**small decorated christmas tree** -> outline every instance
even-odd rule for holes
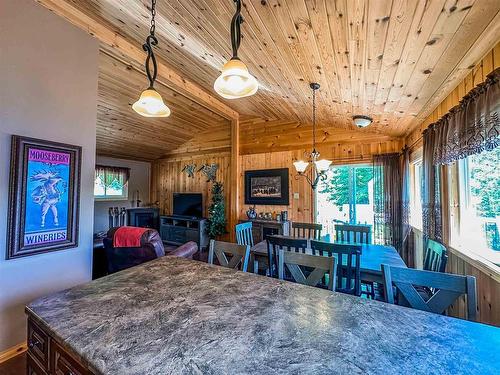
[[[210,238],[214,239],[218,236],[222,235],[226,233],[226,223],[225,208],[223,190],[223,185],[219,182],[215,182],[213,185],[211,190],[212,194],[211,199],[211,203],[208,210],[209,215],[207,232]]]

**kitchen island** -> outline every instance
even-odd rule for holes
[[[488,374],[498,372],[498,349],[500,345],[500,329],[493,327],[328,291],[174,257],[163,257],[145,264],[37,300],[26,306],[29,322],[29,346],[28,361],[38,374],[56,373],[56,368],[66,368],[63,373],[116,374],[339,374],[355,373],[382,374],[420,373],[448,374],[453,373]]]

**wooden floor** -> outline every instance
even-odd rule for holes
[[[0,375],[21,375],[26,373],[26,353],[23,353],[16,356],[1,364],[0,365]]]

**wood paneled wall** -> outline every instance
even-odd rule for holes
[[[489,270],[484,266],[482,266],[465,255],[453,249],[450,249],[446,272],[462,275],[470,275],[476,277],[478,318],[479,322],[500,326],[500,276],[497,271]],[[467,309],[465,297],[461,296],[448,310],[449,315],[460,318],[465,318]]]
[[[421,124],[406,137],[405,141],[407,146],[418,147],[422,144],[421,140],[422,132],[431,124],[435,122],[448,112],[450,109],[459,104],[459,101],[473,88],[484,81],[487,75],[495,69],[500,67],[500,43],[497,43],[497,45],[481,59],[464,79],[460,83],[433,111]]]
[[[313,192],[305,177],[295,178],[296,174],[293,162],[299,159],[306,159],[305,153],[310,151],[310,149],[302,149],[300,150],[272,152],[255,154],[240,155],[241,176],[240,177],[240,218],[246,218],[246,211],[250,206],[244,204],[244,173],[248,170],[254,170],[278,168],[289,168],[290,192],[290,202],[289,206],[283,206],[261,205],[256,207],[257,212],[269,212],[287,210],[289,215],[290,220],[305,222],[311,222],[313,219]],[[318,148],[322,157],[331,160],[336,164],[363,163],[371,163],[373,155],[378,154],[396,152],[400,151],[403,146],[403,140],[392,140],[394,141],[365,143],[354,143],[338,144],[331,146]],[[293,197],[295,193],[298,193],[298,198]]]
[[[210,203],[211,196],[210,191],[212,183],[208,182],[206,176],[197,170],[204,164],[218,164],[219,168],[217,172],[217,181],[224,183],[225,192],[226,214],[229,219],[229,200],[230,166],[231,158],[229,153],[221,153],[217,154],[211,154],[200,156],[182,157],[156,160],[152,164],[151,202],[159,202],[161,214],[172,214],[172,194],[175,192],[200,192],[203,194],[204,206],[204,215],[208,217],[208,207]],[[185,165],[195,163],[197,166],[194,178],[190,178],[186,173],[181,171]]]

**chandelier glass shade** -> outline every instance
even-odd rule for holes
[[[141,93],[140,97],[132,106],[133,110],[142,116],[147,117],[168,117],[171,112],[167,105],[166,106],[160,94],[154,89],[154,85],[157,75],[157,64],[153,49],[158,43],[158,40],[155,35],[156,0],[152,0],[151,11],[152,17],[151,22],[150,33],[147,37],[145,43],[143,44],[143,48],[147,53],[145,64],[145,68],[149,83],[149,87]],[[153,72],[151,72],[150,63],[153,65]]]
[[[227,99],[235,99],[250,96],[256,93],[258,89],[258,83],[255,77],[250,74],[247,67],[238,57],[238,50],[241,40],[241,33],[240,26],[243,21],[241,13],[241,0],[233,0],[236,4],[236,11],[232,19],[231,26],[231,37],[232,51],[233,55],[231,59],[223,66],[221,74],[214,83],[214,90],[221,96]]]
[[[326,179],[326,174],[332,162],[329,160],[323,159],[319,159],[320,153],[315,149],[316,143],[316,103],[315,98],[316,92],[321,86],[317,83],[311,83],[310,86],[313,91],[313,149],[309,156],[309,161],[298,160],[293,163],[298,174],[297,179],[301,176],[305,177],[314,191],[316,188],[319,181]],[[306,172],[310,165],[314,168],[312,178],[307,175]]]

